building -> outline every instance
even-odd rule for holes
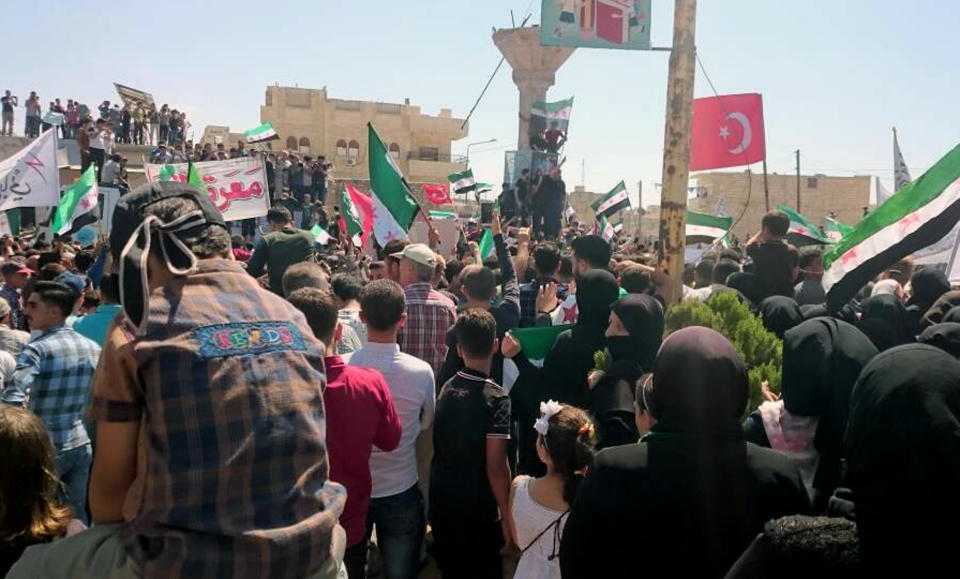
[[[723,213],[737,218],[747,208],[741,220],[733,226],[733,234],[743,242],[759,231],[762,216],[768,211],[765,198],[763,175],[749,172],[713,172],[697,174],[694,179],[698,188],[696,195],[688,200],[690,210],[712,214]],[[800,213],[818,225],[823,225],[824,218],[833,214],[840,222],[853,225],[863,217],[865,208],[869,206],[871,176],[840,177],[817,174],[800,177]],[[784,205],[797,210],[797,175],[770,174],[767,178],[769,197],[769,210]]]
[[[369,178],[368,171],[367,144],[368,138],[367,123],[372,122],[402,171],[410,182],[430,183],[447,182],[447,175],[466,169],[465,160],[451,155],[451,143],[468,135],[463,119],[454,118],[449,109],[441,109],[438,116],[422,114],[420,108],[406,101],[400,104],[328,98],[327,89],[310,89],[291,87],[271,86],[266,89],[265,104],[261,107],[260,118],[262,123],[271,122],[281,139],[272,146],[296,151],[309,156],[324,156],[336,166],[332,174],[338,179],[365,180]]]
[[[211,125],[207,125],[201,138],[199,143],[203,145],[210,144],[215,146],[222,143],[224,147],[227,151],[232,148],[236,148],[239,142],[243,141],[243,134],[231,132],[229,126]],[[258,143],[257,148],[260,148]]]

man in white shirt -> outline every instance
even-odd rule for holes
[[[367,328],[368,341],[364,347],[344,358],[349,365],[379,369],[389,386],[395,407],[402,424],[402,435],[398,448],[388,453],[374,448],[370,460],[372,490],[367,525],[367,540],[375,525],[386,577],[416,577],[419,572],[419,558],[426,525],[423,496],[418,485],[417,437],[431,427],[435,405],[434,375],[430,366],[422,360],[401,352],[397,342],[397,332],[406,319],[404,291],[397,283],[389,280],[374,280],[364,288],[360,302],[360,315]],[[431,460],[429,455],[420,458]]]

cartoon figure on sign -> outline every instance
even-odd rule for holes
[[[564,33],[576,27],[576,21],[575,12],[581,3],[577,0],[558,0],[558,6],[560,10],[559,23],[554,32],[557,37],[563,37]]]

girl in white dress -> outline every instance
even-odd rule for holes
[[[541,416],[533,426],[539,434],[536,445],[539,458],[547,466],[547,474],[539,479],[520,475],[513,481],[510,499],[515,544],[523,551],[514,577],[525,579],[560,579],[559,552],[560,541],[569,509],[593,458],[596,438],[593,424],[583,410],[572,406],[562,405],[552,400],[541,404]]]

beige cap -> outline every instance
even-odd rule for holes
[[[425,244],[415,243],[406,246],[403,251],[391,254],[390,256],[397,259],[406,258],[417,263],[431,267],[436,267],[436,257],[433,251]]]

